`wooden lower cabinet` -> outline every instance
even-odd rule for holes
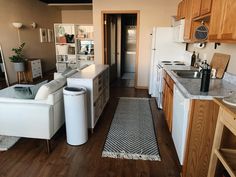
[[[188,117],[187,138],[186,137],[185,147],[184,160],[182,170],[182,177],[207,177],[208,170],[209,166],[211,153],[213,142],[216,126],[217,119],[219,110],[219,106],[212,100],[191,99],[189,108]],[[168,127],[171,133],[172,127],[173,101],[173,88],[174,82],[168,74],[164,70],[164,78],[163,82],[164,86],[163,99],[163,109]]]
[[[184,163],[183,168],[183,177],[207,177],[211,153],[216,125],[219,110],[219,106],[211,100],[191,100],[190,106],[189,119],[189,123],[188,127],[186,147]]]
[[[173,106],[173,88],[174,82],[171,78],[167,73],[165,73],[164,82],[163,80],[164,85],[163,102],[163,110],[165,114],[166,121],[170,132],[172,131],[172,122]]]

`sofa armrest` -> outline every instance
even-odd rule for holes
[[[45,104],[49,101],[45,100],[41,100],[27,99],[22,99],[12,98],[0,97],[0,103],[17,103],[19,104],[24,103],[28,104],[26,103],[31,104]]]
[[[21,104],[14,102],[0,102],[0,134],[3,135],[23,137],[34,138],[45,139],[49,139],[53,136],[54,132],[53,114],[53,110],[52,106],[47,104],[31,103],[19,103]]]

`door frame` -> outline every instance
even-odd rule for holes
[[[138,72],[139,54],[139,42],[140,24],[140,10],[103,10],[105,11],[101,11],[101,21],[102,31],[101,29],[102,35],[101,33],[102,39],[102,58],[103,64],[105,64],[104,51],[104,14],[136,14],[137,16],[136,36],[136,51],[135,68],[135,72],[134,87],[137,88],[138,88],[137,83],[138,76]]]

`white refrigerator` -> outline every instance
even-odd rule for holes
[[[155,27],[153,28],[152,37],[151,60],[150,64],[149,85],[149,94],[153,97],[158,97],[159,93],[163,90],[158,82],[160,82],[160,76],[158,79],[158,70],[157,65],[163,61],[183,61],[185,52],[186,45],[187,44],[178,42],[174,42],[174,32],[172,27]]]

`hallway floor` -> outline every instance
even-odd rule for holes
[[[162,111],[158,110],[154,98],[150,101],[154,123],[158,141],[162,161],[123,160],[123,159],[102,158],[101,155],[104,144],[118,101],[118,97],[148,97],[147,90],[137,90],[133,88],[118,87],[114,84],[111,88],[110,99],[98,122],[92,135],[90,134],[88,142],[86,144],[79,146],[71,146],[66,143],[66,136],[64,127],[55,135],[51,141],[52,146],[52,150],[51,154],[47,154],[45,141],[41,140],[22,138],[19,141],[16,145],[6,152],[0,152],[0,176],[3,177],[84,177],[163,177],[179,177],[180,166],[179,165],[171,136],[168,130]]]

